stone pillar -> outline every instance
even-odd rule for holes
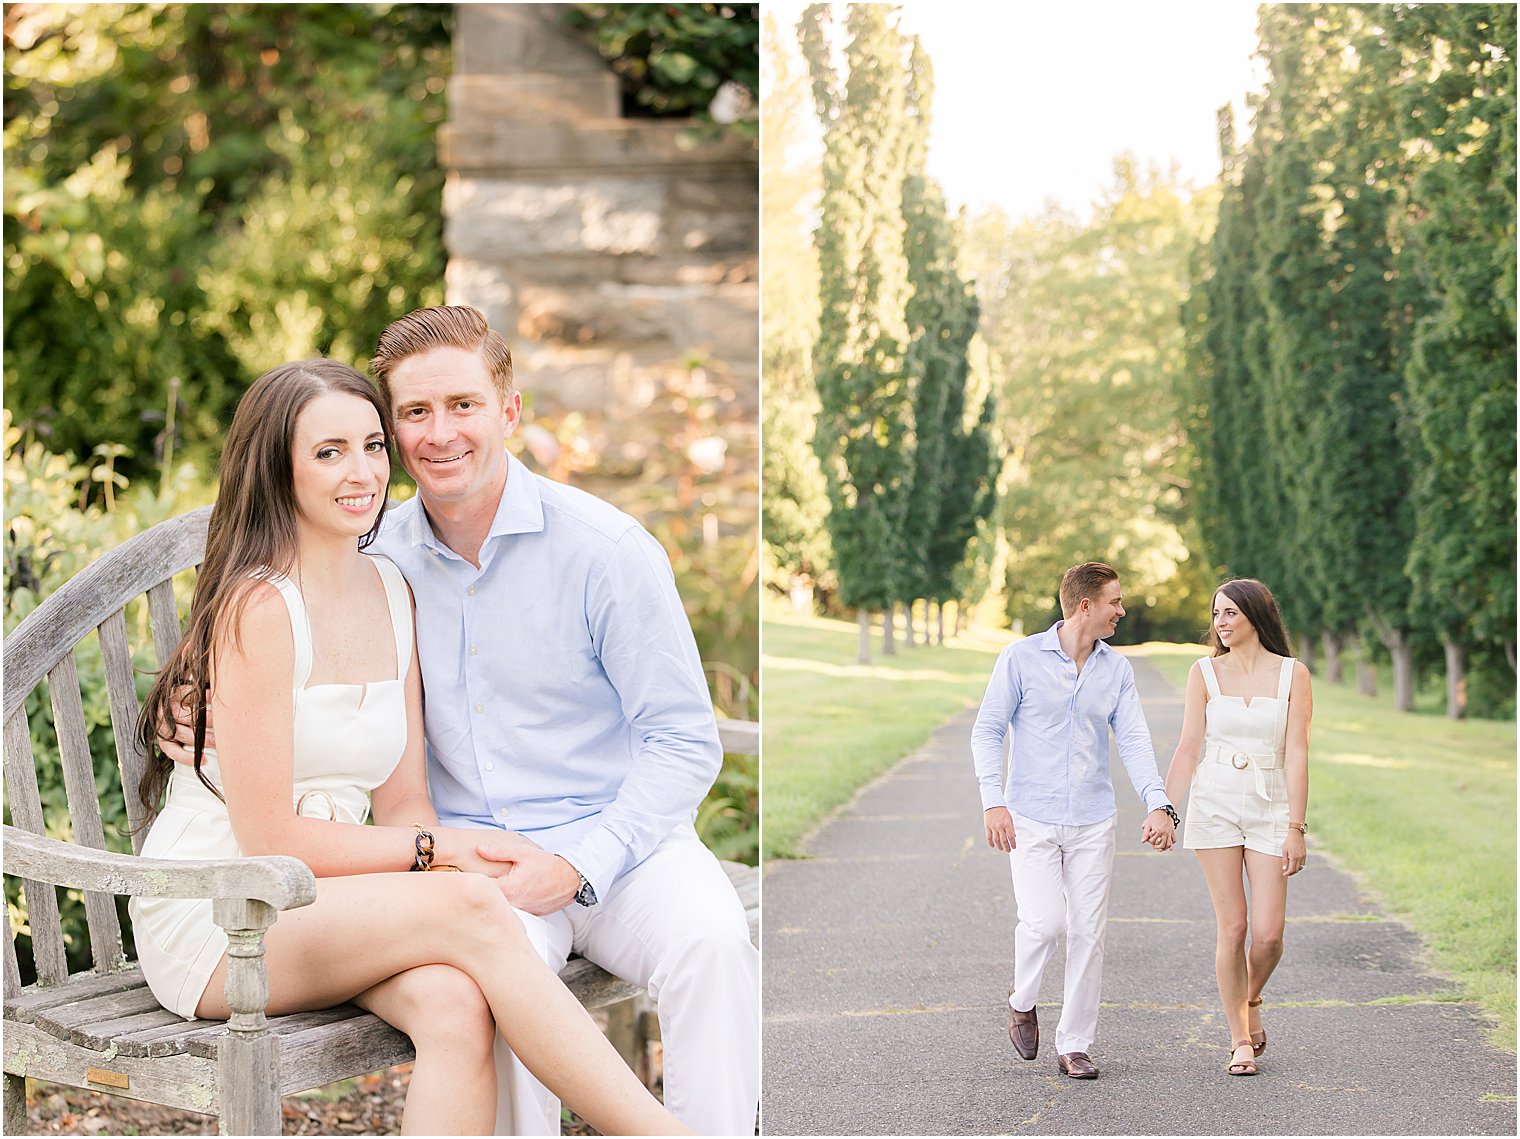
[[[448,300],[477,306],[511,342],[518,381],[529,407],[525,439],[543,467],[617,500],[616,483],[661,473],[670,465],[657,450],[697,445],[697,457],[757,467],[758,375],[758,165],[752,143],[739,138],[698,139],[689,122],[622,118],[617,78],[595,50],[564,23],[564,5],[457,5],[448,122],[440,132],[441,159],[448,173],[445,194]],[[535,422],[578,454],[568,468]],[[693,400],[708,406],[706,426],[692,424]],[[547,462],[538,445],[560,458]]]

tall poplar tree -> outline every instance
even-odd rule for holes
[[[813,442],[826,481],[830,505],[828,519],[842,603],[859,611],[861,660],[869,659],[869,613],[889,606],[902,595],[907,507],[912,487],[913,397],[903,359],[906,343],[907,268],[903,252],[902,188],[906,161],[904,43],[883,5],[851,5],[845,22],[844,77],[833,67],[829,5],[813,4],[804,13],[798,32],[824,134],[821,216],[815,235],[819,256],[820,315],[813,364],[820,405]]]
[[[993,404],[989,396],[968,418],[969,348],[978,326],[978,305],[968,282],[959,275],[955,239],[940,186],[925,173],[933,84],[932,64],[915,39],[910,56],[907,92],[907,174],[903,188],[904,240],[911,294],[905,311],[910,342],[905,363],[912,383],[915,432],[913,483],[908,505],[902,597],[909,615],[908,633],[911,640],[913,603],[918,599],[942,603],[953,595],[953,572],[964,558],[979,519],[988,516],[994,504],[996,469],[990,428]]]
[[[1508,688],[1514,679],[1516,466],[1515,163],[1516,115],[1514,77],[1516,18],[1513,4],[1399,6],[1388,32],[1403,67],[1395,98],[1407,122],[1419,123],[1428,147],[1410,193],[1408,238],[1418,282],[1428,292],[1429,308],[1416,327],[1406,375],[1414,478],[1415,537],[1408,564],[1418,613],[1435,631],[1443,646],[1447,670],[1447,714],[1456,719],[1466,714],[1468,653],[1488,651],[1490,670],[1504,672]]]

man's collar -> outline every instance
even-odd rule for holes
[[[1038,647],[1042,650],[1056,651],[1065,655],[1065,650],[1061,643],[1058,632],[1066,622],[1064,618],[1057,621],[1045,631],[1035,636],[1039,639]],[[1094,640],[1092,653],[1102,653],[1112,651],[1107,642],[1101,639]]]
[[[519,460],[508,451],[508,473],[500,504],[488,533],[488,537],[540,532],[544,529],[544,514],[539,479]]]

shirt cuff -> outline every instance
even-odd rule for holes
[[[984,812],[995,807],[1006,807],[1007,805],[1002,787],[994,784],[982,784],[980,787],[982,803]]]
[[[623,871],[628,849],[614,834],[602,827],[597,827],[570,846],[557,852],[589,882],[599,901],[607,897],[613,884]]]

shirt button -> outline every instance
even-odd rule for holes
[[[508,817],[510,813],[509,807],[502,807],[497,810],[498,817],[504,819]]]
[[[473,586],[468,588],[466,592],[468,596],[473,596],[476,594],[476,590]]]
[[[469,654],[473,656],[478,654],[478,648],[473,645],[469,647]]]
[[[483,704],[476,704],[474,708],[476,713],[483,713]]]
[[[485,771],[490,772],[494,770],[494,764],[488,761],[483,764]]]

